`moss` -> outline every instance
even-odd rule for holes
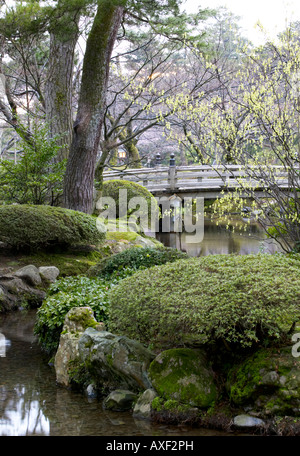
[[[101,249],[93,251],[75,250],[69,249],[65,252],[56,252],[58,253],[40,251],[40,252],[29,255],[23,255],[17,263],[20,266],[30,264],[35,264],[37,267],[50,265],[55,266],[60,270],[60,277],[75,276],[86,273],[90,268],[96,264],[107,255],[104,246],[104,253]]]
[[[152,408],[151,416],[153,421],[161,423],[174,424],[184,423],[187,424],[194,424],[199,421],[200,413],[197,409],[181,403],[173,399],[164,400],[164,398],[156,396],[158,397],[154,398],[151,404],[151,410]]]
[[[228,383],[232,385],[230,388],[230,400],[239,405],[249,400],[255,391],[257,387],[260,383],[262,378],[262,370],[264,370],[266,366],[266,354],[264,350],[257,353],[253,356],[251,356],[242,364],[241,368],[235,368],[229,373],[228,378]]]
[[[179,401],[190,406],[209,407],[216,400],[217,394],[217,390],[214,383],[212,373],[207,366],[207,362],[202,351],[198,350],[184,349],[171,349],[161,353],[149,366],[149,377],[156,391],[163,397],[167,399]]]
[[[260,350],[236,367],[231,370],[228,377],[229,393],[231,402],[239,406],[250,404],[258,409],[262,409],[267,414],[293,414],[300,408],[300,395],[299,393],[300,377],[299,373],[300,361],[292,356],[290,346],[277,349],[266,349]]]
[[[94,318],[92,311],[91,311],[87,309],[82,309],[80,313],[72,312],[74,313],[69,313],[68,317],[70,321],[72,321],[80,323],[84,329],[89,327],[96,328],[98,324],[98,323]]]
[[[130,242],[135,241],[138,236],[138,234],[137,233],[128,231],[129,232],[107,232],[107,239],[110,240],[115,240],[119,241],[122,240],[126,240]]]
[[[108,354],[107,353],[106,358],[108,365],[112,366],[113,364],[113,359],[112,354]]]
[[[85,386],[89,384],[91,380],[87,369],[84,363],[81,362],[79,358],[75,358],[77,359],[70,360],[67,368],[70,382],[73,386],[77,386],[78,388],[83,389],[84,387]]]

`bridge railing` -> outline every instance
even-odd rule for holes
[[[162,190],[169,191],[173,191],[186,189],[219,188],[230,186],[234,187],[242,184],[261,185],[265,182],[266,175],[270,176],[270,167],[272,170],[274,180],[284,186],[288,184],[288,172],[281,166],[267,166],[264,168],[260,166],[222,165],[201,165],[175,166],[173,157],[171,155],[170,166],[163,166],[158,162],[155,167],[149,168],[114,170],[104,172],[104,181],[114,179],[123,179],[138,183],[146,187],[151,191],[158,191]]]

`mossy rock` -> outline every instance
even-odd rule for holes
[[[16,266],[23,266],[31,263],[36,265],[37,267],[46,266],[49,264],[56,266],[60,271],[60,277],[76,276],[82,274],[86,274],[89,269],[99,263],[100,260],[111,255],[111,250],[109,246],[104,244],[96,250],[86,251],[78,249],[74,249],[70,248],[60,252],[53,252],[43,251],[33,252],[30,254],[22,255],[16,263]]]
[[[210,407],[217,400],[217,389],[214,380],[213,372],[210,367],[202,350],[187,349],[173,349],[167,350],[159,354],[151,363],[148,370],[151,383],[160,396],[169,399],[177,401],[182,404],[185,404],[193,407],[206,408]]]
[[[80,244],[100,245],[105,241],[106,231],[104,225],[91,216],[80,212],[57,207],[26,205],[5,205],[0,207],[0,240],[14,248],[20,250],[38,250],[58,246],[67,248],[68,246]]]
[[[153,398],[151,405],[151,420],[157,423],[172,424],[183,424],[181,423],[192,425],[196,424],[199,420],[201,412],[197,407],[193,407],[186,404],[183,404],[173,399],[166,400],[160,397]]]
[[[231,402],[236,406],[248,406],[266,415],[299,415],[300,409],[300,358],[296,358],[292,356],[292,347],[289,346],[278,349],[262,349],[250,356],[238,366],[231,369],[228,376],[228,381],[227,385]]]
[[[127,389],[134,392],[138,392],[143,391],[151,386],[147,374],[147,369],[154,358],[154,354],[137,341],[131,340],[123,336],[119,336],[106,331],[100,332],[89,327],[83,334],[79,341],[78,345],[80,358],[85,365],[95,384],[99,387],[108,387],[110,390],[115,389]]]

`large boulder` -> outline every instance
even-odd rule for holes
[[[292,352],[292,346],[278,348],[262,349],[250,356],[238,366],[232,368],[228,376],[228,381],[227,385],[231,401],[234,405],[242,407],[246,410],[251,410],[264,416],[277,415],[293,415],[298,416],[300,412],[300,358],[293,357]]]
[[[28,265],[20,269],[15,272],[15,276],[25,281],[30,285],[32,286],[36,286],[41,285],[42,281],[38,268],[33,265]]]
[[[0,273],[0,312],[14,310],[21,307],[26,303],[31,307],[39,307],[45,298],[46,294],[46,289],[49,285],[49,282],[54,282],[59,274],[59,269],[53,266],[47,266],[38,268],[33,265],[27,265],[15,271],[10,268],[6,270],[1,268]]]
[[[92,309],[88,307],[76,307],[71,309],[66,315],[62,333],[61,333],[59,346],[55,356],[55,360],[54,364],[56,373],[56,379],[57,383],[67,387],[71,385],[70,369],[72,361],[77,361],[79,356],[78,343],[81,336],[87,327],[93,327],[100,331],[104,329],[103,324],[97,322],[94,317]]]
[[[25,278],[18,277],[16,274],[7,274],[1,275],[0,273],[0,284],[1,290],[0,307],[0,311],[7,311],[14,310],[25,305],[23,304],[28,303],[32,307],[38,307],[42,302],[46,295],[45,291],[39,287],[38,288],[31,286]]]
[[[39,267],[38,271],[41,277],[46,280],[52,283],[56,281],[57,277],[58,277],[60,272],[58,268],[54,266],[42,266],[44,267]]]
[[[151,386],[147,374],[147,370],[151,362],[155,357],[151,352],[138,342],[123,336],[118,336],[106,331],[99,332],[92,328],[87,328],[79,340],[79,354],[81,362],[85,364],[86,368],[96,384],[105,386],[111,389],[128,389],[134,392],[147,389]]]
[[[172,399],[184,404],[194,407],[205,408],[210,407],[217,398],[217,389],[214,380],[214,376],[203,351],[199,349],[189,349],[172,349],[164,351],[158,355],[149,367],[149,378],[154,388],[160,396],[166,399]]]

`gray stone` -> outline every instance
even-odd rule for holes
[[[103,406],[106,410],[117,411],[126,411],[132,409],[133,403],[136,400],[137,396],[136,394],[128,390],[115,390],[107,396],[105,400],[103,402]]]
[[[106,331],[99,332],[92,328],[87,328],[79,340],[79,353],[81,362],[85,363],[90,374],[97,385],[109,385],[110,388],[138,391],[144,390],[151,387],[147,374],[147,370],[151,361],[156,357],[141,344],[124,336],[118,336]]]
[[[14,274],[15,276],[21,279],[26,281],[29,285],[36,286],[42,283],[42,282],[38,269],[33,265],[29,265],[17,270]]]
[[[0,277],[0,284],[2,292],[1,295],[1,301],[3,306],[8,310],[12,310],[19,307],[23,305],[25,301],[35,305],[35,307],[41,304],[46,295],[44,291],[30,286],[24,281],[20,278],[16,277],[12,275],[5,275]]]
[[[151,409],[152,411],[151,405],[154,398],[157,397],[157,393],[152,389],[147,389],[139,398],[136,403],[133,410],[133,416],[134,418],[143,419],[150,419],[151,417]]]
[[[89,384],[86,389],[86,395],[90,398],[96,398],[97,396],[97,392],[94,385],[93,384]]]
[[[0,285],[0,301],[4,298],[5,294],[4,290]]]
[[[246,428],[261,427],[265,425],[264,421],[258,418],[253,417],[249,415],[243,414],[242,414],[235,417],[234,416],[233,425],[239,428]]]
[[[266,373],[265,373],[262,378],[261,381],[264,385],[269,386],[277,386],[279,382],[279,376],[276,371],[270,371]]]
[[[70,386],[70,378],[68,368],[69,370],[70,361],[73,361],[77,359],[79,355],[78,346],[79,339],[85,330],[89,325],[96,327],[98,324],[94,317],[92,309],[88,307],[82,307],[72,308],[66,315],[62,332],[60,338],[59,346],[56,354],[54,364],[56,375],[56,379],[57,383],[66,386]]]
[[[38,271],[41,277],[49,281],[50,282],[55,282],[60,272],[58,268],[54,266],[44,266],[38,268]]]

